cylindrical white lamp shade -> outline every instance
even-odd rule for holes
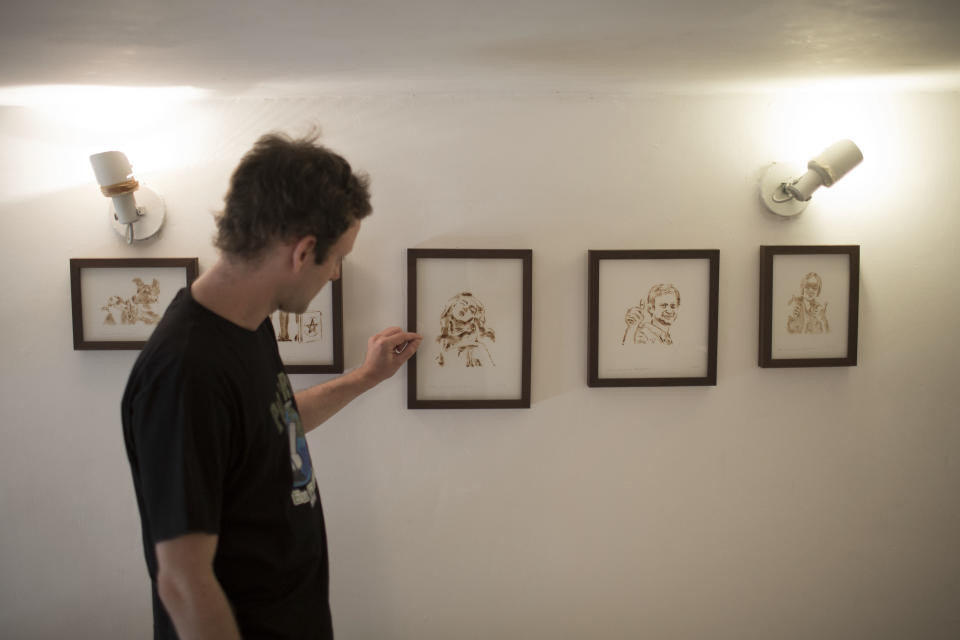
[[[140,185],[133,175],[132,166],[124,154],[118,151],[108,151],[91,155],[90,161],[102,193],[112,200],[113,209],[110,213],[114,221],[114,228],[131,243],[151,237],[158,233],[165,219],[165,206],[158,194],[145,187],[141,189]],[[139,190],[141,201],[139,206],[133,193]]]
[[[132,177],[132,167],[124,154],[118,151],[107,151],[90,156],[90,161],[96,176],[97,182],[101,187],[105,187],[125,182]]]
[[[808,168],[817,172],[825,186],[830,186],[842,177],[863,160],[862,153],[855,143],[850,140],[842,140],[832,145],[808,163]]]
[[[138,220],[137,204],[133,192],[140,186],[133,178],[132,166],[123,152],[115,151],[109,151],[90,155],[90,161],[103,194],[112,198],[117,220],[122,224],[130,224]]]

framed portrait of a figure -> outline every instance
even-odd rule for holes
[[[292,313],[275,310],[271,316],[281,358],[288,373],[343,373],[344,366],[342,292],[343,270],[341,266],[341,277],[324,286],[303,313]]]
[[[719,250],[592,250],[588,252],[588,386],[597,387],[716,385],[719,275]]]
[[[78,258],[70,259],[70,270],[74,350],[138,350],[143,348],[167,307],[179,290],[190,285],[198,275],[198,257],[186,258]]]
[[[759,366],[767,368],[791,367],[857,366],[859,278],[859,245],[835,245],[831,246],[760,246]]]
[[[532,305],[532,250],[430,249],[408,249],[408,328],[424,336],[424,340],[414,357],[408,361],[408,409],[430,409],[530,408]]]

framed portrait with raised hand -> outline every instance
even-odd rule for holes
[[[414,357],[408,361],[408,409],[530,408],[530,388],[532,313],[532,250],[470,249],[407,249],[408,329],[424,336],[424,341]]]
[[[856,366],[857,362],[860,246],[856,245],[760,246],[759,366],[766,368],[793,367]]]
[[[719,249],[702,250],[592,250],[588,252],[588,385],[592,387],[716,385],[717,375],[717,345],[719,274]]]

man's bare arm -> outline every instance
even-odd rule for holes
[[[368,339],[368,348],[364,363],[358,368],[338,378],[296,393],[295,396],[304,430],[309,431],[323,423],[361,394],[394,375],[399,368],[414,354],[422,341],[422,337],[418,334],[406,332],[398,327],[390,327]]]
[[[227,598],[213,571],[213,560],[217,545],[218,536],[209,534],[189,534],[158,543],[156,549],[158,568],[157,585],[160,598],[171,618],[181,640],[206,639],[240,640],[241,636]]]

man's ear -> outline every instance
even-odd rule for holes
[[[295,273],[298,273],[304,266],[315,262],[315,249],[317,242],[315,235],[306,235],[294,244],[292,252],[292,265]]]

